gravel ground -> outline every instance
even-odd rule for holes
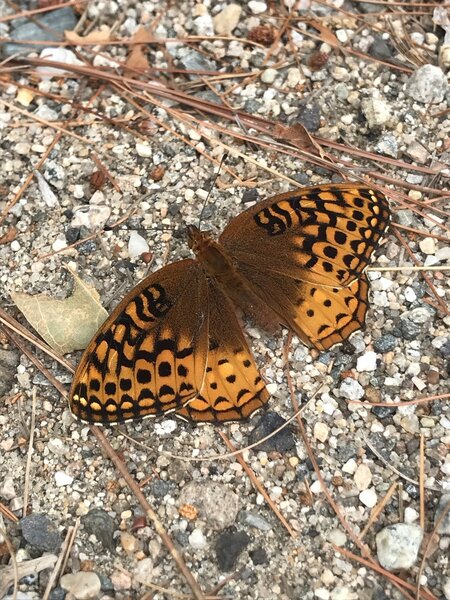
[[[224,3],[90,2],[78,33],[110,26],[116,39],[130,38],[142,24],[160,38],[204,37],[204,41],[149,43],[145,50],[156,79],[204,99],[220,102],[221,95],[233,108],[287,125],[300,122],[319,138],[346,145],[348,154],[334,153],[335,160],[349,159],[358,171],[393,182],[390,193],[394,223],[420,232],[397,228],[420,265],[437,266],[450,263],[448,219],[450,100],[446,76],[450,63],[443,27],[434,27],[430,12],[380,16],[383,5],[335,0],[333,9],[319,3],[301,12],[288,3],[254,1],[228,6]],[[44,78],[3,70],[0,91],[0,209],[6,216],[0,228],[0,286],[3,308],[30,328],[10,299],[10,292],[45,293],[61,299],[70,295],[73,281],[67,266],[96,288],[108,310],[149,271],[190,255],[184,232],[186,224],[196,224],[215,171],[205,152],[220,159],[224,148],[172,114],[169,108],[148,103],[145,109],[163,125],[142,118],[118,91],[75,76]],[[218,597],[238,599],[382,599],[404,597],[386,578],[338,551],[360,553],[327,501],[295,424],[244,456],[287,522],[291,533],[282,525],[236,459],[202,461],[198,458],[228,452],[218,431],[226,432],[236,447],[245,447],[293,416],[283,359],[286,332],[271,336],[250,325],[246,330],[259,365],[273,392],[267,413],[259,413],[247,423],[196,427],[174,419],[148,420],[104,431],[157,513],[205,593],[222,584]],[[349,526],[359,536],[385,494],[393,492],[364,535],[364,541],[382,566],[416,586],[425,545],[450,496],[450,411],[447,398],[393,408],[376,405],[448,394],[450,370],[450,318],[444,310],[450,296],[448,270],[429,272],[435,295],[421,273],[406,269],[399,271],[371,271],[372,293],[366,328],[343,345],[320,355],[293,338],[289,368],[297,397],[306,403],[303,421],[323,478]],[[57,390],[20,350],[3,336],[0,351],[0,501],[20,522],[0,511],[0,596],[10,560],[8,544],[13,543],[18,563],[59,553],[68,528],[81,520],[63,575],[58,578],[49,598],[144,598],[170,598],[191,592],[132,494],[85,425],[74,420]],[[231,151],[225,164],[241,180],[222,174],[203,213],[203,226],[216,233],[252,202],[292,188],[289,183]],[[338,180],[332,170],[217,134],[216,138],[305,186]],[[434,598],[450,598],[450,519],[443,515],[419,580]],[[78,47],[81,56],[103,71],[130,56],[126,43],[102,47]],[[411,258],[391,229],[375,258],[375,265],[395,267],[411,263]],[[18,599],[42,598],[51,568],[21,578]],[[31,456],[28,516],[22,520],[24,488],[33,388],[36,392],[36,422]],[[51,12],[53,30],[72,29],[81,16],[68,8]],[[206,85],[198,75],[163,75],[169,69],[222,71],[229,76]],[[66,388],[72,376],[50,357],[33,347],[33,352]],[[16,21],[0,23],[0,35],[37,40],[33,27],[20,34]],[[421,435],[424,441],[424,523],[420,516],[419,462]],[[39,160],[55,140],[59,126],[75,135],[62,135],[40,169],[43,180],[31,176]],[[112,178],[92,188],[97,156]],[[9,206],[28,176],[32,179],[16,204]],[[95,110],[89,114],[72,108],[71,100]],[[104,229],[132,211],[133,215],[118,227]],[[0,16],[11,14],[10,5],[0,0]],[[100,234],[71,248],[66,247],[100,230]],[[350,405],[348,400],[365,400],[374,406]],[[350,154],[351,148],[375,154],[371,156]],[[4,58],[18,48],[3,46]],[[140,235],[129,245],[131,230]],[[66,357],[76,363],[78,353]]]

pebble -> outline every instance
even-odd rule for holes
[[[448,89],[448,84],[446,75],[439,67],[429,64],[425,64],[414,72],[407,82],[405,87],[405,91],[408,96],[419,102],[427,105],[442,102]]]
[[[408,524],[414,523],[419,518],[419,514],[416,510],[409,506],[405,508],[404,513],[404,522]]]
[[[151,157],[153,153],[153,149],[150,145],[143,143],[138,142],[135,146],[136,152],[140,157],[147,158]]]
[[[220,12],[213,18],[213,23],[215,31],[218,35],[230,35],[238,24],[241,16],[242,9],[239,5],[235,4],[229,4]]]
[[[450,577],[447,577],[444,582],[442,592],[443,590],[444,595],[446,600],[450,600]]]
[[[111,578],[112,583],[115,591],[128,590],[132,587],[132,577],[128,574],[118,570],[112,573]]]
[[[239,507],[239,502],[238,497],[231,489],[228,485],[212,481],[202,482],[197,482],[193,481],[184,486],[181,491],[178,501],[178,506],[188,505],[192,505],[198,509],[200,518],[204,519],[210,527],[217,530],[221,530],[231,526],[235,522]]]
[[[252,512],[244,512],[243,514],[244,522],[250,526],[263,531],[270,531],[273,527],[261,516]]]
[[[436,251],[436,244],[435,239],[430,237],[427,237],[422,239],[419,243],[420,250],[425,254],[430,255],[434,255]]]
[[[194,19],[194,27],[196,35],[201,36],[209,37],[214,35],[214,26],[212,18],[209,14],[204,14]]]
[[[134,570],[134,576],[137,581],[143,584],[149,585],[153,583],[154,575],[154,564],[152,558],[146,557],[138,562]]]
[[[351,400],[361,400],[364,396],[364,390],[362,386],[358,382],[352,378],[347,377],[343,380],[339,388],[339,392],[341,397]]]
[[[357,467],[354,475],[354,479],[357,489],[360,491],[366,490],[370,485],[372,481],[372,474],[370,469],[367,464],[363,463]]]
[[[320,422],[316,422],[314,426],[314,438],[319,440],[320,442],[324,442],[327,440],[329,433],[329,427],[324,423]]]
[[[251,12],[256,15],[261,14],[267,11],[267,7],[266,3],[261,1],[255,0],[250,0],[247,5]]]
[[[253,444],[269,435],[286,423],[285,419],[273,411],[269,411],[261,415],[249,435],[249,444]],[[261,451],[268,452],[275,451],[284,454],[295,448],[295,437],[290,427],[286,426],[279,432],[257,446],[254,451]]]
[[[72,8],[66,7],[34,16],[33,20],[27,20],[19,19],[17,24],[14,24],[11,30],[10,37],[16,40],[50,41],[62,41],[64,38],[64,30],[73,31],[78,19]],[[42,44],[29,44],[25,45],[21,44],[10,43],[3,46],[2,51],[5,57],[9,57],[16,53],[22,54],[27,53],[32,49],[36,49],[39,52],[42,48]]]
[[[394,571],[400,569],[409,569],[416,563],[423,536],[423,531],[419,525],[403,523],[399,523],[384,528],[376,535],[377,557],[382,567],[390,571]]]
[[[189,544],[195,549],[203,549],[207,547],[208,543],[203,533],[199,528],[195,528],[189,536]]]
[[[91,230],[102,229],[108,220],[111,214],[111,209],[109,206],[100,204],[90,204],[81,206],[75,209],[73,215],[70,225],[73,228],[78,228],[84,226]],[[97,191],[91,199],[91,203],[95,195],[97,198],[103,198],[102,192]]]
[[[272,84],[278,74],[278,70],[271,68],[267,68],[269,69],[265,69],[261,75],[261,79],[263,83],[270,84]]]
[[[136,258],[140,256],[144,253],[149,251],[149,246],[146,240],[139,234],[135,231],[131,231],[128,243],[128,254],[131,259]]]
[[[60,470],[55,472],[54,477],[56,485],[59,487],[67,486],[72,484],[73,482],[73,477],[63,471],[60,471]]]
[[[371,371],[375,371],[377,368],[377,357],[376,353],[372,351],[367,351],[363,356],[358,357],[357,361],[356,368],[358,372]]]
[[[231,571],[233,568],[241,552],[247,547],[250,542],[250,538],[245,532],[237,531],[230,532],[224,532],[217,539],[215,547],[217,561],[220,571]]]
[[[82,517],[82,522],[87,533],[95,535],[105,549],[112,551],[115,550],[115,546],[113,538],[113,533],[117,528],[114,519],[103,509],[95,507]]]
[[[356,472],[357,466],[355,459],[351,458],[347,460],[347,462],[342,466],[342,471],[349,474],[353,474]]]
[[[450,493],[442,495],[437,506],[435,518],[435,523],[439,519],[445,507],[450,501]],[[438,528],[438,533],[445,535],[450,535],[450,510],[448,510],[445,516],[441,522]]]
[[[35,548],[43,552],[55,553],[60,549],[62,541],[58,530],[55,524],[52,522],[46,514],[35,513],[24,517],[20,520],[20,525],[23,537],[27,542]]]
[[[362,504],[369,508],[373,508],[377,503],[377,495],[375,490],[373,487],[368,489],[364,490],[359,494],[359,498]]]
[[[0,483],[0,495],[3,499],[8,501],[16,497],[16,493],[14,485],[14,481],[12,477],[5,477]]]
[[[344,531],[340,530],[342,529],[333,529],[327,534],[327,538],[329,542],[339,547],[341,547],[345,545],[347,541],[347,537]]]
[[[361,106],[362,111],[367,121],[368,125],[371,129],[386,125],[391,115],[390,108],[386,101],[374,94],[374,95],[369,98],[362,101]]]
[[[386,353],[391,351],[395,349],[398,344],[398,338],[391,334],[388,333],[383,335],[378,339],[374,340],[373,345],[376,352],[382,353]]]
[[[89,600],[97,597],[101,590],[101,583],[97,573],[86,571],[79,571],[81,572],[71,574],[71,573],[63,575],[60,579],[60,585],[63,589],[72,594],[75,599],[80,600]]]

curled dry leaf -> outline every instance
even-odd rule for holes
[[[33,296],[28,294],[15,292],[11,294],[12,299],[33,327],[51,347],[62,354],[85,348],[94,334],[107,317],[107,311],[100,305],[98,292],[72,273],[74,280],[74,288],[71,296],[62,300],[43,294]]]
[[[276,125],[273,133],[274,137],[283,141],[289,142],[293,145],[301,150],[305,151],[317,156],[324,158],[326,155],[321,147],[312,137],[304,126],[300,122],[288,127],[278,124]]]
[[[132,38],[133,45],[129,56],[126,62],[125,69],[130,71],[139,72],[144,72],[150,67],[144,51],[145,45],[154,41],[153,35],[146,28],[141,26],[135,33]]]
[[[75,32],[66,30],[65,33],[66,40],[73,44],[79,45],[85,43],[93,43],[91,44],[107,42],[111,39],[111,32],[110,28],[106,26],[103,26],[98,29],[94,30],[85,36],[81,36]]]
[[[13,226],[11,226],[4,234],[0,236],[0,245],[2,245],[10,243],[16,239],[17,233],[17,228]]]

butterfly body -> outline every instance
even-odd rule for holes
[[[307,345],[323,351],[344,340],[363,325],[367,308],[368,282],[364,272],[372,254],[389,223],[390,215],[387,201],[383,194],[355,184],[330,184],[314,188],[306,188],[270,198],[251,207],[232,220],[217,241],[194,226],[188,227],[188,242],[196,257],[167,265],[140,282],[121,302],[94,337],[85,352],[77,369],[69,396],[71,411],[86,422],[109,423],[172,412],[188,420],[219,422],[246,418],[267,402],[269,395],[257,368],[235,313],[237,306],[270,331],[281,323],[290,328]]]

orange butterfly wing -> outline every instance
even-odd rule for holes
[[[255,294],[278,315],[280,322],[288,326],[307,344],[322,350],[344,340],[363,325],[367,308],[368,282],[363,272],[389,223],[390,217],[388,202],[384,195],[367,187],[354,184],[329,184],[279,195],[257,204],[234,218],[220,236],[220,242],[237,263],[237,270],[245,279]]]
[[[182,416],[191,420],[222,421],[244,418],[268,401],[268,394],[259,374],[231,305],[222,292],[206,279],[203,269],[196,260],[183,260],[169,265],[155,272],[138,284],[119,304],[88,345],[77,369],[69,395],[69,405],[75,416],[89,423],[106,423],[121,422],[175,411]]]

